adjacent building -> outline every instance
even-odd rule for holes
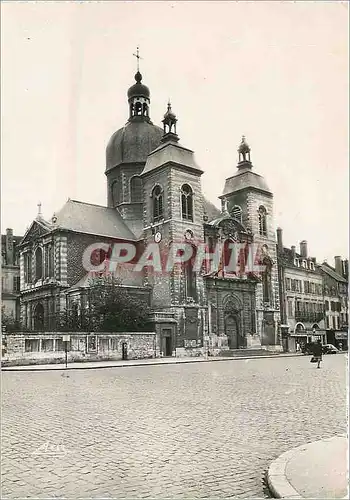
[[[348,260],[342,260],[340,256],[336,256],[334,268],[325,262],[320,266],[320,270],[323,277],[323,286],[324,302],[325,318],[327,337],[327,342],[332,344],[339,348],[344,349],[348,349]]]
[[[309,257],[307,242],[304,240],[300,242],[300,251],[296,252],[296,247],[287,248],[283,247],[282,229],[277,228],[277,247],[281,304],[281,317],[283,336],[284,350],[295,351],[298,343],[300,345],[313,341],[317,336],[324,344],[327,340],[324,315],[323,278],[322,273],[314,257]]]
[[[18,321],[20,317],[20,268],[19,257],[20,253],[19,244],[22,239],[22,236],[14,236],[12,229],[8,228],[6,231],[6,235],[1,235],[1,261],[2,291],[1,295],[2,305],[2,311],[7,317],[11,317],[14,321]]]

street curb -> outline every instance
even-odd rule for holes
[[[289,461],[301,451],[303,451],[316,442],[324,442],[332,440],[335,438],[343,437],[347,437],[346,433],[340,435],[336,435],[330,438],[327,438],[302,445],[292,449],[282,454],[275,460],[271,464],[267,472],[267,479],[268,487],[274,498],[297,499],[303,499],[299,492],[293,488],[293,487],[286,477],[286,468]],[[348,499],[347,494],[342,500]]]
[[[275,354],[273,355],[249,356],[240,356],[215,359],[202,359],[204,358],[190,360],[184,359],[178,361],[137,363],[130,363],[100,366],[74,366],[74,362],[66,368],[65,367],[55,368],[59,364],[52,364],[52,367],[40,368],[32,368],[37,365],[28,365],[27,366],[21,365],[10,367],[1,367],[1,372],[6,371],[22,372],[29,371],[35,372],[46,371],[56,371],[97,369],[120,368],[140,366],[172,365],[183,364],[213,362],[230,361],[240,360],[281,358],[282,357],[301,357],[301,354]]]

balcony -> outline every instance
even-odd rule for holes
[[[295,314],[295,320],[298,321],[304,322],[308,322],[313,323],[311,322],[317,323],[323,320],[324,318],[324,314],[322,313],[308,312],[304,312],[296,311]]]

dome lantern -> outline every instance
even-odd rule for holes
[[[127,94],[129,105],[129,121],[135,118],[139,121],[141,119],[142,120],[149,121],[150,92],[148,87],[142,83],[142,75],[139,70],[139,59],[142,59],[139,55],[139,48],[138,46],[136,54],[132,54],[137,58],[137,72],[135,75],[135,79],[136,83],[129,88]]]
[[[247,144],[245,136],[243,134],[241,142],[238,149],[239,157],[239,159],[238,168],[243,167],[251,167],[251,159],[250,154],[251,150],[248,144]]]
[[[172,110],[170,100],[169,101],[167,106],[167,110],[162,121],[163,125],[163,130],[164,134],[163,135],[162,142],[166,142],[170,141],[177,142],[179,141],[179,137],[177,136],[176,127],[177,119],[175,114]]]

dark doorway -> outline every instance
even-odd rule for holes
[[[265,313],[264,311],[264,323],[262,339],[262,345],[272,345],[276,344],[275,335],[275,327],[274,314],[275,313],[266,311]]]
[[[127,344],[128,343],[124,342],[122,344],[122,360],[127,360],[128,356],[127,351]]]
[[[237,317],[232,315],[227,315],[225,319],[225,333],[227,336],[229,349],[238,349],[239,347],[239,334]]]
[[[172,356],[172,345],[171,330],[169,329],[163,329],[162,332],[162,348],[163,356],[167,357]]]
[[[36,330],[40,331],[44,329],[44,308],[42,304],[40,302],[36,307],[34,313],[34,330]]]

